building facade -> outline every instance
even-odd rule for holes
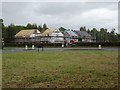
[[[42,33],[43,39],[43,41],[47,40],[48,42],[53,43],[63,43],[64,41],[64,35],[62,34],[63,33],[59,31],[61,30],[55,29],[48,29]]]
[[[75,30],[74,31],[78,36],[78,42],[93,42],[93,40],[92,36],[85,31],[81,31]]]
[[[65,30],[64,35],[65,35],[65,39],[67,43],[71,43],[78,42],[78,35],[74,32],[71,30]]]
[[[34,42],[36,41],[35,37],[37,36],[41,36],[42,35],[40,31],[37,29],[28,29],[26,30],[22,30],[18,32],[15,36],[15,42],[17,43],[21,43]]]
[[[77,42],[93,42],[95,41],[93,37],[92,39],[92,36],[85,31],[71,30],[66,30],[61,32],[60,30],[56,29],[49,29],[45,30],[42,34],[38,29],[30,29],[26,30],[22,30],[15,35],[15,42],[20,43],[34,42],[38,42],[39,44],[39,42],[54,43],[66,43],[71,44]]]

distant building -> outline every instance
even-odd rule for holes
[[[81,42],[93,42],[94,40],[92,36],[88,33],[86,31],[82,31],[74,30],[74,31],[78,36],[78,41]]]
[[[63,43],[64,41],[64,35],[59,31],[61,30],[53,29],[49,29],[45,30],[42,34],[42,38],[41,41],[49,42],[54,43]]]
[[[64,34],[66,38],[65,39],[67,43],[71,43],[78,42],[78,35],[74,32],[71,30],[66,30],[62,33]]]
[[[36,39],[34,38],[37,36],[41,36],[42,35],[40,31],[37,29],[28,29],[26,30],[22,30],[18,32],[15,36],[15,42],[20,43],[34,42],[35,42]]]
[[[64,42],[64,36],[59,30],[55,30],[51,35],[52,36],[50,40],[50,42]]]
[[[89,34],[85,31],[81,31],[73,30],[75,31],[71,30],[66,30],[61,32],[60,30],[56,29],[49,29],[45,30],[42,34],[38,29],[29,29],[27,30],[22,30],[18,32],[15,36],[15,42],[20,43],[22,43],[35,42],[33,43],[38,42],[45,42],[49,43],[47,42],[54,43],[62,43],[69,44],[67,43],[71,44],[75,42],[92,42],[96,40]]]

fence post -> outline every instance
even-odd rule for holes
[[[62,42],[62,47],[63,49],[64,45]]]
[[[26,44],[25,47],[26,51],[28,48],[28,46]]]
[[[101,49],[101,45],[99,45],[98,48]]]
[[[32,49],[35,49],[34,46],[35,45],[32,45]]]

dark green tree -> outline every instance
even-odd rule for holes
[[[107,29],[101,28],[100,31],[100,41],[103,42],[107,42],[108,40],[108,36]]]
[[[118,38],[118,37],[115,33],[115,29],[111,29],[113,30],[109,33],[109,42],[115,42],[119,41]]]
[[[47,25],[45,24],[43,24],[42,32],[43,32],[47,29],[48,29]]]
[[[88,28],[87,33],[91,34],[90,33],[90,30]]]
[[[80,27],[80,31],[86,31],[86,27],[84,26],[85,27]]]
[[[3,37],[5,42],[10,42],[14,41],[14,37],[16,29],[14,25],[15,24],[11,24],[7,27],[3,28]]]
[[[58,29],[62,32],[64,32],[66,29],[62,27],[61,27]]]
[[[38,29],[37,24],[33,24],[33,29]]]
[[[28,23],[26,27],[26,29],[35,29],[35,25]]]
[[[2,30],[4,26],[3,21],[3,19],[0,19],[0,42],[4,41],[3,40],[2,35]],[[2,45],[4,43],[0,43],[0,49],[3,48]]]
[[[37,29],[41,32],[42,32],[42,28],[39,24]]]
[[[97,42],[97,34],[98,32],[96,28],[93,28],[90,33],[94,40],[95,39]]]
[[[119,41],[120,43],[120,34],[116,33],[118,43]]]

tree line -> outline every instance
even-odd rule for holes
[[[41,32],[43,32],[47,29],[48,29],[47,25],[46,24],[40,25],[28,23],[26,26],[21,25],[17,25],[11,24],[7,26],[4,25],[3,20],[4,19],[0,19],[0,24],[2,27],[2,37],[4,40],[4,42],[8,43],[14,41],[15,37],[14,39],[14,35],[20,31],[20,30],[27,29],[37,29]],[[96,42],[119,42],[120,40],[120,34],[116,33],[115,34],[115,29],[112,29],[111,32],[108,32],[108,30],[104,28],[102,28],[99,30],[98,30],[95,28],[94,28],[90,30],[91,29],[86,29],[85,25],[84,27],[80,27],[79,31],[80,30],[81,31],[85,31],[89,33],[92,37],[96,39]],[[67,30],[63,27],[60,27],[59,30],[63,32],[63,31]]]
[[[95,28],[94,28],[91,30],[88,29],[87,31],[86,29],[85,25],[84,27],[82,27],[81,26],[80,31],[86,31],[94,38],[96,39],[96,42],[119,42],[120,40],[120,34],[116,33],[115,32],[115,28],[112,29],[111,32],[107,32],[109,31],[105,28],[100,28],[100,30],[98,30]]]

